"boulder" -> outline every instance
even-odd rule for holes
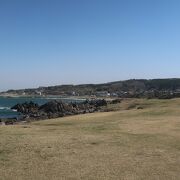
[[[15,118],[10,118],[8,119],[2,119],[0,123],[2,125],[12,125],[16,123],[17,121],[17,119]]]
[[[28,103],[26,102],[22,104],[18,104],[14,106],[10,109],[15,110],[16,110],[16,111],[21,113],[24,114],[33,113],[37,112],[39,108],[38,104],[32,102]]]
[[[115,99],[111,101],[110,104],[117,104],[121,103],[122,99]]]
[[[98,107],[107,106],[107,101],[104,99],[98,99],[96,100],[89,100],[91,101],[87,100],[83,103],[86,104],[90,104],[88,105]]]

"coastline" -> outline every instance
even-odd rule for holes
[[[34,95],[36,96],[28,95],[24,95],[8,94],[0,94],[0,97],[3,98],[36,98],[49,99],[53,99],[51,100],[56,99],[63,99],[67,100],[65,99],[69,100],[67,99],[77,100],[81,100],[92,99],[91,97],[87,96],[60,96],[50,95],[44,96]]]
[[[19,113],[15,112],[16,111],[11,110],[11,106],[12,107],[17,104],[21,104],[27,102],[27,103],[32,102],[36,103],[40,105],[42,105],[48,102],[55,100],[66,102],[82,102],[86,100],[88,98],[82,97],[72,97],[52,96],[24,96],[12,94],[8,94],[2,95],[1,93],[0,98],[0,119],[3,119],[16,118],[20,117]]]
[[[38,104],[31,101],[32,102],[26,102],[14,105],[10,110],[14,110],[19,113],[20,116],[9,118],[0,118],[0,124],[5,123],[5,125],[11,125],[16,124],[23,121],[24,122],[36,121],[41,120],[58,118],[67,116],[71,116],[80,114],[84,114],[98,112],[103,111],[103,107],[107,106],[108,104],[107,100],[101,99],[103,100],[92,100],[84,101],[80,102],[68,103],[61,101],[52,101],[54,100],[44,103],[46,104],[38,105]]]

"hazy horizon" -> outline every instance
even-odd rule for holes
[[[5,91],[9,89],[13,89],[36,88],[40,86],[46,86],[66,84],[86,84],[103,83],[122,80],[133,79],[146,79],[169,78],[180,77],[180,53],[179,49],[180,45],[180,25],[179,21],[180,15],[180,1],[176,0],[168,1],[170,0],[136,0],[94,0],[90,1],[78,0],[29,0],[25,1],[21,0],[2,0],[0,3],[0,50],[0,63],[1,67],[0,76],[0,91]]]

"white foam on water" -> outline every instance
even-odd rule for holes
[[[17,110],[13,109],[12,110],[13,112],[17,112]]]
[[[1,107],[0,105],[0,110],[10,110],[10,107]]]

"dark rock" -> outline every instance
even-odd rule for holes
[[[38,104],[32,102],[28,103],[26,102],[22,104],[18,104],[16,105],[11,108],[12,110],[16,110],[21,113],[24,114],[33,113],[37,112],[39,107]]]
[[[16,123],[17,121],[18,120],[14,118],[10,118],[8,119],[3,119],[2,122],[3,125],[12,125]]]
[[[54,100],[44,104],[45,105],[39,106],[32,102],[28,103],[18,104],[11,108],[15,110],[16,110],[24,115],[23,118],[23,120],[31,119],[33,120],[46,119],[50,118],[49,119],[61,117],[66,116],[75,115],[79,114],[92,113],[100,110],[102,106],[106,106],[107,105],[107,101],[103,99],[104,100],[98,100],[92,100],[91,101],[87,100],[85,102],[79,103],[65,103],[61,101]]]
[[[139,110],[144,109],[142,106],[138,106],[137,109]]]
[[[122,102],[122,99],[115,99],[111,101],[110,104],[118,104]]]
[[[54,100],[56,101],[52,101],[45,104],[39,107],[39,111],[45,112],[45,113],[49,114],[53,113],[54,114],[59,113],[64,114],[62,113],[72,112],[73,110],[72,106],[68,104],[61,102],[63,101],[58,101]]]
[[[90,100],[92,101],[87,100],[83,103],[85,104],[88,104],[92,106],[98,107],[107,106],[107,101],[104,99],[99,99],[95,100]]]

